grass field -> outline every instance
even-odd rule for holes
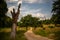
[[[54,32],[58,32],[56,31],[60,30],[60,27],[53,27],[54,25],[53,26],[49,25],[44,25],[44,27],[43,28],[39,27],[38,27],[34,30],[33,31],[35,34],[43,36],[50,38],[54,38]],[[10,40],[10,36],[11,28],[0,28],[0,40]],[[24,35],[25,32],[27,31],[25,27],[18,27],[17,29],[16,36],[16,40],[27,40]],[[43,29],[44,28],[46,29]]]
[[[0,29],[0,40],[10,40],[10,33],[11,29],[9,28],[2,28],[4,29]],[[18,30],[16,33],[16,40],[27,40],[24,35],[24,32],[25,34],[26,30]]]
[[[38,35],[45,36],[45,37],[48,37],[48,38],[55,39],[56,37],[59,37],[60,38],[59,36],[60,36],[60,35],[58,35],[60,32],[59,30],[60,30],[60,27],[54,27],[54,26],[51,26],[51,25],[49,26],[49,25],[46,25],[43,28],[40,28],[40,29],[37,27],[36,30],[33,30],[34,33]],[[55,35],[57,34],[58,36]],[[57,31],[58,33],[56,33]],[[59,32],[58,31],[59,31]],[[56,34],[55,33],[56,33]]]

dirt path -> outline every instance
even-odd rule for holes
[[[37,35],[36,35],[31,31],[29,30],[25,33],[24,34],[27,39],[28,40],[53,40],[51,39],[46,38],[48,37],[44,37]]]

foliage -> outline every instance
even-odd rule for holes
[[[10,17],[6,16],[5,21],[5,27],[11,27],[12,25],[12,19]]]
[[[1,28],[6,27],[10,27],[12,23],[12,19],[10,17],[6,16],[6,14],[8,10],[7,5],[5,1],[6,0],[0,0],[0,27],[3,27]]]
[[[21,31],[17,31],[16,38],[16,40],[27,40],[24,35],[24,33],[27,31],[23,30],[19,30]]]
[[[8,11],[6,2],[4,0],[0,0],[0,21],[3,20],[4,20],[4,19],[6,15],[5,15],[7,11]]]
[[[53,22],[51,20],[47,19],[45,20],[43,20],[42,23],[45,24],[51,24]]]
[[[4,19],[0,21],[1,25],[0,24],[0,28],[9,27],[13,26],[12,25],[12,19],[10,17],[6,16],[4,16],[6,17],[1,19]]]
[[[54,13],[52,16],[51,20],[53,20],[55,24],[60,24],[60,0],[56,0],[55,2],[54,0],[52,12]]]
[[[0,18],[2,16],[3,17],[8,10],[7,8],[7,4],[6,4],[5,0],[0,0]]]
[[[39,30],[37,31],[33,31],[35,34],[43,36],[47,36],[48,34],[43,30]]]
[[[58,32],[55,32],[55,40],[60,40],[60,31],[56,31]]]
[[[6,0],[0,0],[0,29],[2,26],[2,28],[6,27],[10,27],[12,24],[12,19],[6,15],[6,14],[8,10],[7,5],[5,1]]]
[[[27,31],[21,30],[19,31],[17,31],[16,36],[16,40],[26,40],[25,35],[24,37],[24,33]],[[0,40],[10,40],[10,32],[0,32]]]
[[[18,22],[19,26],[26,27],[30,26],[31,27],[40,27],[38,26],[42,25],[40,20],[39,22],[39,18],[35,17],[30,16],[32,15],[28,15],[26,16],[21,18],[20,22],[19,23]]]
[[[54,28],[54,26],[47,26],[50,28]]]

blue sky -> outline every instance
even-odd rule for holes
[[[51,0],[7,0],[7,5],[9,10],[8,11],[7,15],[11,17],[10,11],[14,8],[17,10],[18,3],[21,2],[22,2],[21,5],[21,11],[19,17],[19,19],[22,17],[27,15],[30,14],[34,17],[38,17],[42,19],[44,19],[46,16],[46,19],[49,19],[51,17],[52,13],[51,14],[52,6],[53,1]]]

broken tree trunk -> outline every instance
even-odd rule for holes
[[[13,13],[11,10],[12,18],[12,22],[13,22],[11,30],[11,36],[10,34],[11,40],[15,40],[17,27],[17,22],[20,11],[19,9],[20,9],[21,4],[19,4],[17,12],[15,14],[15,9],[13,7]]]

